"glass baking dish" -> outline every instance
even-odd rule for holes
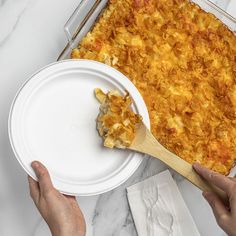
[[[83,38],[90,31],[91,31],[98,18],[105,8],[109,0],[82,0],[79,5],[75,10],[65,25],[64,29],[68,42],[66,46],[57,59],[60,60],[70,59],[72,49],[78,46],[78,45]],[[200,6],[204,11],[209,12],[213,14],[227,26],[231,31],[236,32],[236,19],[225,11],[215,4],[208,0],[190,0]],[[230,171],[230,176],[234,176],[236,173],[236,166]],[[223,2],[226,0],[218,0],[218,5]]]
[[[81,40],[92,28],[100,14],[102,13],[108,2],[108,0],[82,0],[78,7],[75,10],[65,25],[64,29],[68,42],[66,46],[58,58],[58,60],[68,59],[70,58],[71,50],[79,44]],[[204,10],[213,14],[232,30],[234,32],[236,32],[236,18],[233,17],[216,5],[208,0],[191,0],[200,6]],[[218,6],[220,1],[222,2],[226,0],[218,0]]]

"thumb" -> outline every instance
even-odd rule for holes
[[[44,195],[53,189],[55,188],[53,187],[49,173],[45,166],[41,163],[37,161],[33,161],[31,165],[34,170],[36,175],[38,179],[41,195],[42,194]]]

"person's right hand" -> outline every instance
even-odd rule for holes
[[[28,176],[30,190],[30,194],[36,206],[44,219],[47,223],[50,229],[53,236],[85,236],[86,227],[84,217],[80,209],[74,196],[68,196],[62,194],[53,187],[50,177],[49,173],[44,165],[39,162],[35,161],[32,164],[32,168],[33,168],[38,179],[38,182]]]
[[[196,162],[193,166],[197,173],[204,178],[209,182],[215,185],[221,189],[227,194],[229,201],[229,206],[224,205],[223,203],[217,195],[211,192],[203,192],[203,195],[210,205],[212,209],[218,224],[229,236],[236,236],[236,178],[227,177],[225,176],[210,170],[204,167],[197,163]]]

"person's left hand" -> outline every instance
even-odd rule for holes
[[[50,229],[53,236],[84,236],[86,231],[86,227],[84,217],[80,209],[74,196],[68,196],[62,194],[53,187],[49,174],[45,166],[39,162],[35,161],[32,164],[32,168],[33,168],[38,179],[38,182],[28,176],[29,185],[30,189],[30,194],[36,206],[44,219],[47,223]]]

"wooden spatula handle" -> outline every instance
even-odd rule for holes
[[[160,160],[184,177],[186,178],[193,184],[203,191],[209,191],[214,192],[225,202],[229,201],[226,199],[228,199],[225,193],[220,189],[215,186],[212,185],[198,175],[194,170],[191,164],[190,164],[174,154],[163,147],[155,138],[147,128],[144,132],[144,130],[140,130],[140,132],[142,132],[141,138],[136,139],[132,144],[130,148],[131,149],[144,153],[148,154]]]
[[[194,170],[192,166],[192,165],[166,150],[166,152],[163,152],[163,150],[159,151],[160,150],[156,151],[154,147],[149,153],[145,152],[146,153],[154,157],[155,157],[163,162],[171,168],[190,181],[190,182],[203,191],[209,191],[214,192],[225,202],[229,201],[225,193],[220,189],[215,186],[212,185],[198,175]]]

